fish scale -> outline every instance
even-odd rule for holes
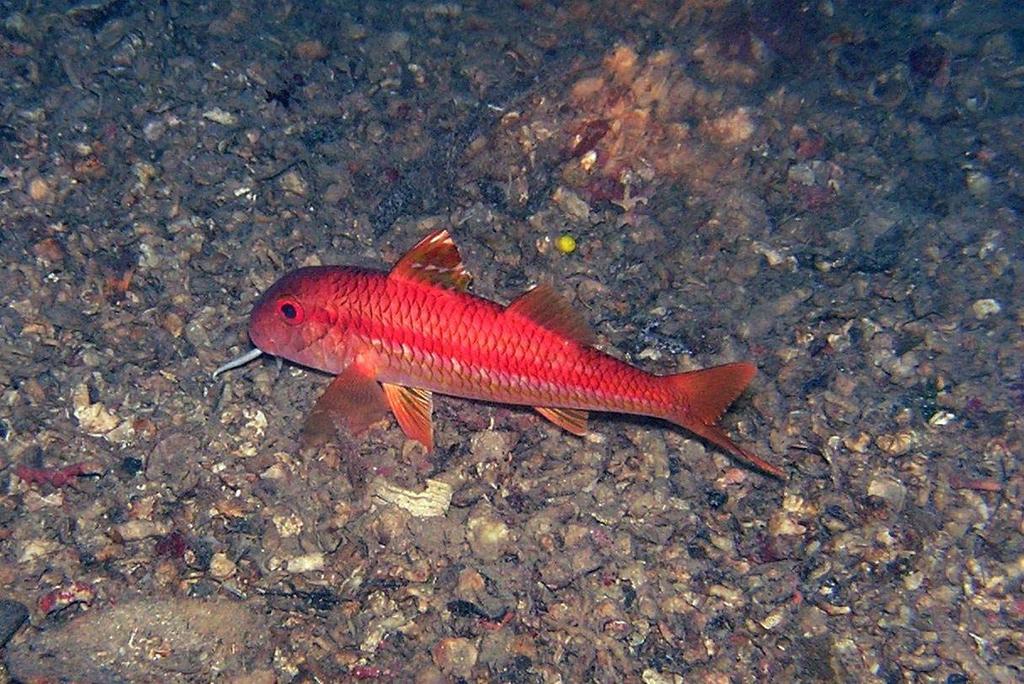
[[[654,382],[655,378],[596,350],[575,343],[528,321],[512,320],[505,316],[505,309],[489,301],[460,292],[434,288],[418,283],[392,280],[384,273],[345,267],[316,273],[320,287],[311,287],[310,299],[318,302],[326,315],[319,317],[328,325],[350,327],[368,344],[382,353],[387,365],[381,370],[380,381],[404,381],[439,392],[526,405],[545,403],[584,409],[648,413],[660,402],[668,405],[669,397]],[[464,372],[458,377],[446,376],[440,359],[457,359]],[[411,350],[411,357],[402,353],[403,344]]]
[[[259,350],[337,375],[308,418],[306,433],[321,432],[334,424],[357,433],[370,425],[389,407],[409,436],[432,448],[432,392],[533,407],[553,422],[578,435],[586,432],[587,412],[593,410],[643,415],[666,419],[689,430],[761,471],[783,478],[782,470],[734,444],[716,424],[721,415],[756,373],[752,364],[742,362],[659,377],[622,361],[594,347],[592,333],[571,306],[547,286],[532,289],[506,307],[466,292],[469,278],[447,231],[438,231],[425,237],[388,272],[337,266],[306,267],[284,275],[260,297],[250,317],[249,335]],[[249,361],[261,352],[251,352],[219,368],[217,373]]]
[[[432,310],[438,303],[408,291],[423,287],[396,282],[382,296],[404,302],[407,310],[394,321],[386,321],[392,334],[414,346],[412,360],[395,353],[388,354],[389,368],[380,375],[385,382],[392,375],[439,392],[457,392],[475,398],[487,398],[510,403],[562,405],[577,408],[621,411],[625,407],[636,408],[634,397],[645,398],[657,393],[649,377],[641,377],[631,368],[607,356],[599,356],[576,344],[567,345],[539,326],[527,324],[514,332],[502,312],[488,302],[455,292],[446,293],[446,320],[461,322],[453,337]],[[465,373],[461,379],[438,375],[437,358],[457,358]],[[469,341],[465,345],[454,342],[465,334]],[[604,383],[595,382],[599,374],[606,378]],[[372,302],[366,308],[372,310]]]

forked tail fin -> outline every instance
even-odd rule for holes
[[[723,449],[741,461],[760,471],[781,479],[787,477],[783,470],[735,444],[717,425],[719,419],[728,407],[747,386],[756,373],[756,367],[751,363],[739,362],[722,365],[701,370],[665,376],[664,381],[671,386],[676,396],[675,410],[668,419]]]

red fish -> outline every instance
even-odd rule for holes
[[[282,277],[261,296],[250,315],[249,336],[257,348],[215,370],[215,375],[250,361],[264,352],[337,376],[314,406],[303,435],[314,440],[343,427],[355,435],[382,419],[390,408],[407,436],[432,449],[432,393],[533,407],[548,420],[576,435],[586,434],[589,411],[627,413],[664,419],[691,431],[756,469],[781,478],[784,471],[733,443],[716,423],[757,372],[752,363],[738,362],[686,373],[656,376],[597,350],[593,333],[574,309],[547,285],[536,286],[505,307],[466,292],[470,277],[447,230],[433,232],[411,249],[389,273],[341,266],[303,267]]]

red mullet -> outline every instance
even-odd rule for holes
[[[549,420],[576,435],[586,434],[589,410],[650,416],[670,421],[711,442],[753,468],[783,479],[784,471],[733,443],[716,422],[757,372],[752,363],[742,362],[658,377],[595,349],[593,333],[576,311],[551,288],[540,284],[505,307],[466,292],[470,277],[447,230],[430,233],[401,259],[389,273],[341,266],[304,267],[282,277],[262,295],[252,311],[248,333],[257,349],[219,368],[215,374],[243,364],[264,352],[336,375],[315,406],[305,426],[305,437],[319,439],[342,427],[357,435],[392,411],[407,436],[432,449],[432,397],[434,392],[494,402],[531,406]]]

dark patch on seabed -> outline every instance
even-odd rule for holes
[[[689,0],[674,2],[144,3],[93,1],[0,4],[0,400],[0,642],[7,678],[19,681],[751,681],[1019,682],[1024,668],[1024,558],[1022,209],[1024,194],[1024,10],[1020,3]],[[394,424],[310,451],[298,446],[303,419],[327,378],[265,359],[211,380],[211,369],[247,350],[246,317],[259,292],[287,270],[317,262],[386,266],[427,232],[449,227],[474,278],[474,293],[507,303],[533,282],[551,282],[596,328],[604,348],[659,374],[749,358],[761,372],[723,421],[733,439],[788,471],[788,481],[765,478],[667,423],[592,416],[590,437],[574,438],[529,411],[444,398],[435,402],[436,449],[427,462]]]

